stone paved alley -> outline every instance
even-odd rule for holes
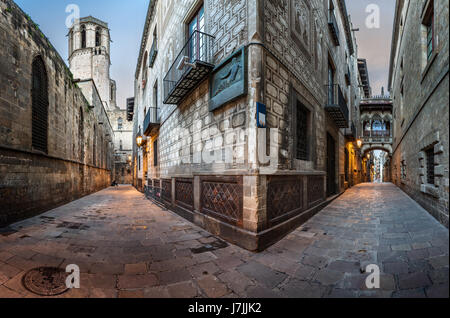
[[[171,212],[160,209],[129,185],[107,189],[30,219],[20,222],[0,231],[0,297],[37,297],[23,288],[21,278],[27,270],[40,266],[60,266],[64,269],[67,264],[78,264],[81,269],[81,288],[72,290],[58,297],[340,297],[448,297],[449,252],[448,231],[412,200],[392,184],[361,184],[349,190],[305,224],[262,253],[255,254],[231,245],[224,247],[215,237]],[[366,290],[364,282],[367,274],[361,274],[360,268],[371,263],[378,264],[382,272],[380,290]]]

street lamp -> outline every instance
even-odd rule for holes
[[[370,159],[370,153],[368,153],[367,156],[368,159]]]
[[[141,134],[139,133],[136,138],[136,143],[139,148],[143,145],[143,138]]]
[[[361,139],[357,139],[356,143],[357,143],[358,148],[361,148],[362,144],[362,140]]]

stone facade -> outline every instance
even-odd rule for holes
[[[113,130],[113,139],[115,153],[114,158],[114,172],[113,180],[120,184],[132,184],[131,164],[132,144],[132,133],[133,127],[132,122],[128,121],[126,110],[118,107],[116,96],[117,87],[115,81],[110,78],[110,67],[111,63],[110,48],[110,31],[107,23],[90,16],[81,19],[71,27],[68,34],[69,60],[70,69],[76,81],[82,81],[91,80],[95,83],[101,102],[107,111],[107,114]],[[90,90],[83,93],[90,95]]]
[[[339,105],[334,97],[330,108],[347,111],[344,125],[349,128],[359,118],[357,107],[361,93],[357,68],[357,49],[344,1],[335,1],[333,10],[336,21],[330,26],[328,1],[297,1],[215,0],[199,1],[178,1],[175,11],[173,1],[152,1],[149,7],[136,73],[135,90],[134,135],[146,135],[140,148],[134,143],[134,185],[166,206],[213,233],[250,250],[260,250],[270,245],[307,219],[347,187],[359,182],[360,177],[346,176],[345,163],[357,176],[361,171],[359,153],[353,144],[358,132],[349,133],[339,126],[326,108],[328,97],[328,68],[331,64],[334,72],[332,95],[339,93]],[[186,37],[190,20],[204,11],[204,32],[214,37],[211,53],[212,72],[185,94],[178,105],[163,104],[174,91],[167,90],[167,78],[183,69],[177,85],[190,85],[185,78],[206,66],[201,64],[191,67],[191,60],[193,37]],[[216,100],[223,100],[223,96],[231,96],[218,108]],[[350,161],[345,158],[345,147],[349,150]],[[239,62],[240,53],[245,55],[244,63]],[[301,124],[307,134],[300,137]],[[306,156],[303,160],[297,159],[297,154]],[[158,108],[157,115],[148,114]],[[154,44],[158,44],[156,58]]]
[[[113,148],[112,140],[113,132],[105,110],[94,82],[90,81],[75,83],[72,74],[56,51],[34,22],[13,1],[1,0],[0,5],[0,98],[0,203],[0,226],[55,207],[109,186],[111,181]],[[84,88],[91,92],[88,96],[82,93]],[[39,148],[35,142],[39,137],[40,143]]]
[[[390,89],[394,105],[394,133],[393,154],[391,165],[392,180],[443,224],[448,227],[449,195],[449,172],[448,168],[449,138],[449,94],[449,62],[448,58],[449,48],[448,40],[449,32],[449,1],[434,0],[406,1],[397,1],[392,47],[390,71]]]

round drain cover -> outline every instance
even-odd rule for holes
[[[39,267],[29,271],[23,276],[22,281],[25,288],[34,293],[38,295],[45,296],[52,296],[59,295],[67,291],[66,282],[65,282],[68,274],[63,269],[51,267]]]

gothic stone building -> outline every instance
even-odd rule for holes
[[[112,141],[113,131],[99,93],[92,81],[75,83],[71,73],[58,53],[32,20],[12,0],[1,0],[0,6],[0,97],[0,226],[50,209],[111,185],[113,146]]]
[[[135,86],[134,125],[135,141],[133,161],[135,186],[164,205],[214,234],[250,250],[260,250],[275,242],[310,217],[349,186],[358,182],[358,178],[350,178],[349,170],[354,171],[359,159],[358,151],[352,151],[356,135],[357,107],[361,93],[355,41],[344,0],[266,0],[209,0],[151,1],[149,5],[136,72]]]
[[[449,2],[444,0],[422,0],[412,1],[398,0],[396,8],[391,56],[389,84],[394,106],[394,132],[393,155],[391,162],[392,180],[443,224],[448,227],[449,209],[449,95]]]
[[[111,63],[110,46],[111,40],[110,31],[107,23],[90,16],[81,19],[71,27],[68,34],[69,42],[69,65],[75,79],[78,83],[83,83],[82,90],[86,87],[85,83],[94,83],[103,104],[106,110],[114,132],[114,147],[115,151],[114,162],[114,174],[113,179],[120,184],[132,184],[131,162],[132,144],[132,122],[128,121],[126,109],[118,107],[116,96],[116,82],[110,78],[110,67]]]

